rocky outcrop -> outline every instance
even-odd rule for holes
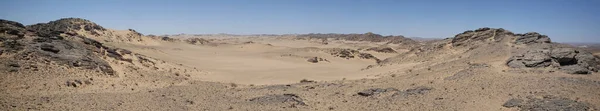
[[[558,44],[549,44],[550,47],[545,49],[543,48],[533,48],[526,51],[514,53],[512,57],[507,61],[507,66],[514,68],[535,68],[554,67],[559,69],[567,73],[574,74],[589,74],[593,72],[597,72],[600,67],[600,60],[591,53],[580,50],[575,48],[569,47],[560,47],[554,46]],[[544,41],[539,43],[545,43]]]
[[[26,26],[28,30],[36,31],[36,35],[45,37],[49,37],[58,36],[62,33],[70,35],[78,35],[77,31],[81,31],[81,30],[85,31],[94,35],[99,35],[98,31],[104,31],[108,30],[88,20],[79,18],[65,18],[54,21],[52,21],[48,23],[40,23],[32,25]]]
[[[501,43],[508,43],[513,45],[512,47],[511,57],[507,60],[506,65],[512,68],[555,68],[571,74],[589,74],[600,69],[600,61],[590,53],[573,47],[551,42],[550,38],[548,36],[534,32],[530,32],[523,34],[515,34],[509,31],[499,28],[498,29],[485,27],[487,28],[480,28],[473,31],[469,30],[455,36],[449,43],[450,44],[455,47],[469,46],[470,50],[484,46],[484,44]]]
[[[269,104],[281,105],[284,106],[292,108],[300,106],[307,106],[307,105],[303,100],[302,98],[295,94],[282,94],[278,95],[267,95],[250,99],[248,100],[251,102],[264,105]]]
[[[341,49],[337,48],[335,49],[329,50],[330,54],[334,56],[334,57],[338,57],[347,59],[351,59],[356,57],[362,59],[374,59],[378,64],[381,60],[372,55],[368,53],[362,53],[356,50],[348,49]]]
[[[484,41],[498,42],[502,40],[505,37],[514,35],[515,34],[511,32],[498,27],[498,29],[485,27],[486,28],[480,28],[476,30],[469,30],[459,34],[455,35],[455,36],[450,43],[455,47],[460,46],[467,46],[476,44],[481,42]]]
[[[534,68],[547,67],[551,65],[552,64],[552,60],[550,56],[548,56],[548,51],[546,50],[530,50],[521,54],[515,55],[514,55],[508,60],[507,64],[508,66],[513,68],[530,67]]]
[[[389,47],[374,47],[366,49],[366,51],[373,51],[383,53],[397,53],[395,50]]]
[[[2,36],[2,39],[0,39],[0,40],[4,39],[12,39],[12,40],[16,39],[23,38],[26,32],[25,26],[17,22],[5,20],[0,19],[0,36]]]
[[[318,57],[309,57],[311,58],[307,59],[307,61],[313,63],[317,63],[321,61],[323,61],[330,62],[326,59],[325,59]]]
[[[527,32],[529,33],[521,34],[516,34],[517,37],[515,41],[515,44],[527,44],[544,43],[551,43],[550,37],[549,39],[548,36],[539,34],[540,33],[534,32]]]
[[[208,44],[210,41],[207,40],[202,38],[191,38],[187,39],[184,41],[190,44]]]
[[[49,64],[49,63],[87,70],[94,70],[109,75],[115,75],[115,72],[105,59],[108,58],[112,58],[116,60],[129,61],[132,60],[123,58],[123,53],[118,52],[127,52],[132,53],[129,51],[122,51],[122,49],[116,49],[105,46],[96,40],[74,34],[66,34],[80,29],[87,30],[107,30],[100,26],[83,19],[68,18],[55,21],[45,24],[38,24],[25,27],[18,23],[9,21],[3,20],[0,29],[8,29],[20,32],[18,33],[3,33],[9,36],[1,36],[2,44],[2,53],[11,53],[11,55],[0,59],[19,61],[23,63],[36,63]],[[33,36],[24,36],[29,39],[17,39],[12,37],[18,37],[24,35],[35,35]],[[28,31],[24,31],[27,27]]]

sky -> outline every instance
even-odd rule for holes
[[[117,29],[133,29],[144,34],[160,35],[165,34],[214,34],[218,33],[237,34],[294,34],[317,33],[362,33],[371,32],[386,35],[401,35],[409,37],[448,38],[467,30],[474,30],[481,27],[502,28],[516,33],[537,32],[547,35],[555,42],[600,42],[600,0],[1,0],[0,18],[19,22],[28,25],[38,23],[43,23],[62,18],[72,17],[88,19],[106,28]]]

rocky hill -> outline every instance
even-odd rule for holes
[[[142,34],[132,29],[122,30],[117,30],[107,29],[95,23],[85,19],[77,18],[64,18],[58,20],[47,22],[49,23],[40,23],[26,26],[26,30],[34,31],[36,36],[42,36],[46,37],[53,36],[61,36],[60,34],[64,34],[62,36],[83,36],[102,42],[120,42],[124,43],[145,44],[155,44],[155,42],[149,39]]]
[[[0,62],[0,72],[2,75],[2,87],[7,88],[19,87],[19,85],[27,85],[29,88],[21,90],[13,90],[13,92],[37,90],[60,91],[62,87],[79,87],[86,84],[90,87],[106,87],[98,84],[104,79],[112,80],[121,78],[130,78],[132,73],[144,73],[151,74],[152,72],[172,75],[177,73],[177,76],[187,73],[194,73],[191,68],[178,65],[155,59],[124,49],[112,47],[94,39],[86,34],[82,34],[81,30],[85,30],[85,33],[91,33],[109,30],[87,20],[69,18],[55,21],[45,24],[40,24],[25,26],[17,22],[5,20],[0,20]],[[43,86],[39,84],[56,84],[57,82],[61,84],[54,86]],[[95,77],[95,81],[88,80]],[[8,93],[6,89],[1,93]]]
[[[304,37],[316,39],[327,39],[329,38],[339,40],[358,41],[378,42],[385,42],[391,44],[416,44],[417,42],[408,38],[406,38],[402,36],[384,36],[377,34],[372,33],[368,32],[370,33],[360,34],[309,34],[299,35],[296,37]]]
[[[530,32],[523,34],[517,34],[501,28],[486,28],[466,31],[455,36],[455,37],[440,41],[427,44],[413,49],[409,52],[396,57],[383,60],[380,64],[392,64],[400,61],[407,56],[413,54],[427,58],[436,58],[434,57],[441,54],[450,55],[456,55],[449,59],[467,57],[473,58],[476,57],[488,57],[510,55],[506,61],[506,66],[517,69],[561,70],[567,73],[576,74],[588,74],[598,71],[600,60],[591,53],[578,48],[563,44],[553,43],[549,37],[535,32]]]

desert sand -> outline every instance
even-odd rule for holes
[[[339,111],[358,110],[464,110],[471,111],[494,110],[504,111],[521,110],[598,110],[600,106],[600,76],[597,71],[600,67],[599,52],[589,52],[579,48],[552,42],[549,37],[536,33],[516,34],[500,28],[483,28],[458,33],[452,38],[438,40],[416,41],[399,36],[385,37],[374,33],[325,35],[198,35],[186,34],[162,36],[144,35],[133,30],[117,30],[106,28],[87,20],[75,18],[67,18],[47,23],[28,25],[2,20],[2,42],[0,74],[0,110],[217,110],[335,110]]]

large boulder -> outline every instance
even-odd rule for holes
[[[522,54],[514,55],[508,60],[507,65],[512,68],[531,67],[539,68],[540,67],[547,67],[551,65],[552,63],[552,59],[549,55],[548,57],[548,51],[546,50],[531,50],[523,53]]]

